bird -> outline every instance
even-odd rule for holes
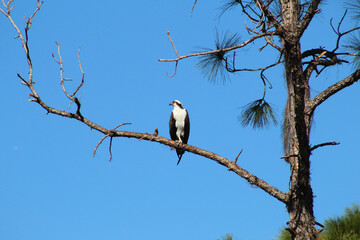
[[[190,130],[190,124],[189,115],[187,110],[183,108],[183,104],[178,100],[174,100],[168,105],[172,105],[174,108],[172,112],[171,113],[169,123],[169,132],[172,140],[177,141],[181,144],[183,144],[181,143],[187,144],[189,136]],[[185,151],[184,150],[176,149],[178,159],[177,166],[180,162],[183,155]]]

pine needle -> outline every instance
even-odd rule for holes
[[[272,107],[264,99],[260,99],[252,102],[243,107],[244,110],[242,112],[238,119],[244,127],[250,125],[255,129],[258,129],[269,126],[271,122],[276,125],[277,125],[277,121]]]

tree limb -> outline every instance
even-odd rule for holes
[[[305,109],[305,113],[309,115],[313,115],[312,114],[316,108],[318,106],[330,97],[338,92],[343,89],[351,85],[360,79],[360,68],[353,73],[351,75],[340,81],[327,88],[327,89],[320,93],[307,103]]]
[[[158,135],[156,129],[154,134],[124,131],[117,131],[116,128],[124,124],[119,125],[113,129],[107,129],[91,121],[80,114],[80,104],[77,98],[74,96],[74,100],[78,106],[76,113],[68,112],[50,107],[42,100],[35,89],[32,81],[33,75],[29,73],[27,81],[18,74],[19,77],[25,85],[29,88],[31,92],[30,96],[34,99],[30,100],[37,103],[49,113],[55,114],[64,117],[75,119],[83,123],[93,129],[97,130],[105,135],[100,141],[96,147],[94,153],[103,140],[108,136],[111,138],[109,147],[110,161],[112,157],[111,150],[111,145],[113,137],[123,137],[140,139],[159,143],[167,146],[184,150],[204,157],[213,160],[222,165],[227,167],[227,168],[246,180],[251,184],[260,188],[275,198],[286,204],[289,200],[289,196],[283,192],[272,186],[263,180],[250,173],[236,164],[235,162],[216,154],[191,145],[185,144],[179,145],[177,141],[174,141]],[[30,59],[29,48],[26,42],[28,40],[28,36],[24,39],[22,34],[13,21],[10,15],[11,8],[9,6],[12,0],[10,0],[7,6],[8,13],[5,13],[2,9],[1,11],[11,22],[17,31],[21,40],[28,62],[29,68],[32,69],[32,64]],[[34,13],[30,19],[31,19],[40,8],[41,4],[38,4],[36,11]],[[25,33],[27,33],[28,28],[25,28]],[[249,43],[248,41],[245,45]]]
[[[311,150],[309,151],[312,151],[320,147],[332,145],[338,145],[341,143],[337,142],[326,142],[324,143],[315,145],[309,149]]]
[[[256,40],[265,36],[274,35],[278,34],[278,32],[276,31],[271,31],[273,32],[269,32],[261,33],[247,40],[241,44],[234,46],[222,49],[213,50],[211,51],[199,52],[186,55],[182,56],[179,56],[175,59],[158,59],[158,61],[165,62],[174,62],[187,58],[192,57],[205,55],[217,53],[221,52],[225,52],[237,49],[244,47],[250,43],[254,42]]]
[[[288,197],[285,193],[270,185],[268,183],[245,170],[232,161],[214,153],[202,149],[197,147],[186,144],[183,144],[179,146],[178,142],[160,136],[156,136],[152,134],[135,132],[121,131],[116,131],[107,129],[91,121],[84,117],[78,115],[53,108],[46,105],[38,96],[37,101],[44,109],[51,113],[65,117],[75,119],[82,122],[87,125],[91,128],[96,130],[106,135],[104,138],[107,136],[114,137],[123,137],[140,139],[155,142],[175,148],[181,149],[204,157],[215,161],[221,165],[225,166],[231,171],[232,171],[249,182],[250,184],[255,185],[283,203],[287,203]],[[35,91],[32,85],[29,86],[32,92],[36,92]]]
[[[284,32],[285,30],[284,28],[279,22],[276,18],[270,11],[268,7],[269,6],[266,6],[262,0],[255,0],[255,2],[258,7],[263,13],[266,17],[268,20],[268,24],[270,25],[274,25],[276,29],[280,34]]]
[[[300,34],[299,37],[302,36],[302,35],[307,28],[313,18],[314,15],[320,11],[318,8],[319,4],[320,4],[321,0],[313,0],[310,5],[306,13],[306,14],[301,21],[299,25],[298,30]]]

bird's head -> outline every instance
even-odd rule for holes
[[[169,105],[171,105],[175,107],[176,106],[181,107],[179,108],[183,108],[183,104],[179,101],[177,100],[172,101]]]

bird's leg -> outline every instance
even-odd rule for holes
[[[178,148],[181,144],[182,146],[182,141],[180,140],[176,140],[177,144],[177,146]]]

